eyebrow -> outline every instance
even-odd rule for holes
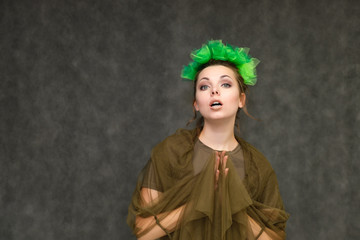
[[[223,75],[219,77],[221,78],[220,79],[227,77],[231,79],[233,79],[228,75]],[[199,82],[203,80],[209,80],[209,78],[205,77],[204,77],[200,79]]]
[[[203,80],[209,80],[209,78],[205,77],[204,77],[200,79],[199,82]]]
[[[227,75],[223,75],[219,78],[229,77],[227,78],[233,79],[229,76]]]

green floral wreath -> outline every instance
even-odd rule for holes
[[[243,48],[233,47],[228,44],[226,45],[222,43],[222,40],[210,40],[199,49],[193,51],[190,56],[194,60],[188,65],[183,67],[181,74],[182,78],[194,81],[197,73],[200,69],[202,65],[210,61],[210,59],[226,61],[233,63],[238,69],[239,74],[243,77],[245,85],[255,85],[257,80],[256,75],[256,71],[255,67],[260,61],[255,58],[251,58],[248,54],[249,48]]]

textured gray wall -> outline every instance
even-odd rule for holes
[[[0,239],[133,239],[125,221],[128,206],[138,173],[149,157],[150,150],[158,142],[191,119],[191,84],[180,80],[179,74],[182,66],[189,61],[189,52],[210,38],[221,39],[230,44],[251,47],[250,53],[262,61],[258,68],[259,81],[248,96],[250,113],[264,121],[258,122],[243,117],[241,125],[242,136],[252,143],[267,156],[277,173],[283,198],[287,209],[291,214],[287,229],[289,239],[359,239],[359,147],[360,95],[359,66],[360,62],[359,1],[316,1],[312,0],[244,1],[143,0],[61,1],[4,1],[0,2],[0,109]]]

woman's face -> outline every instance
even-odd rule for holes
[[[221,65],[213,65],[202,70],[198,76],[194,105],[195,109],[201,113],[205,120],[235,119],[238,108],[244,107],[245,99],[245,93],[240,94],[239,85],[237,81],[236,76],[232,69]]]

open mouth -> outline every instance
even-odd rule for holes
[[[222,103],[217,101],[214,102],[210,104],[212,105],[209,106],[213,107],[218,106],[222,106]]]

